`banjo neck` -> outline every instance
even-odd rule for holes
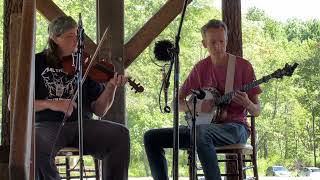
[[[216,107],[217,106],[227,103],[231,100],[233,96],[236,92],[238,90],[243,91],[241,92],[246,92],[255,87],[263,83],[267,82],[271,79],[272,79],[271,75],[267,75],[258,80],[252,82],[248,84],[244,85],[240,88],[238,89],[225,94],[217,99],[215,102]]]

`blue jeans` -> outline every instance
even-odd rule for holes
[[[248,137],[248,133],[245,125],[234,123],[227,123],[223,124],[219,124],[201,125],[197,126],[197,152],[204,171],[205,176],[206,180],[221,180],[220,171],[218,165],[217,156],[215,151],[215,147],[220,146],[231,144],[240,143],[245,143]],[[168,180],[167,160],[166,161],[164,148],[173,148],[173,128],[164,128],[162,129],[152,129],[146,132],[144,136],[144,144],[150,167],[152,176],[153,176],[154,180]],[[179,127],[179,148],[189,148],[190,144],[190,132],[189,128],[185,127]]]

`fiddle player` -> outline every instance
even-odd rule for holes
[[[57,152],[64,147],[78,147],[78,121],[77,108],[79,104],[72,100],[76,89],[76,77],[67,75],[63,70],[62,59],[77,51],[77,24],[70,16],[62,16],[53,20],[49,25],[48,31],[49,35],[47,48],[41,52],[36,54],[35,61],[35,106],[36,155],[36,170],[37,178],[43,180],[61,180],[54,162],[54,158]],[[103,159],[103,162],[109,164],[103,170],[107,176],[107,180],[124,180],[128,179],[128,170],[130,150],[129,136],[129,132],[127,128],[121,124],[107,121],[92,120],[93,113],[99,117],[103,117],[112,105],[117,87],[122,86],[128,81],[127,77],[116,73],[108,82],[100,84],[87,77],[83,85],[83,143],[84,153],[92,155],[97,158]],[[59,128],[65,116],[67,120],[59,133]]]

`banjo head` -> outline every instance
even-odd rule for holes
[[[216,117],[219,111],[219,107],[215,106],[212,109],[212,111],[208,113],[198,112],[196,114],[196,125],[203,124],[209,124],[216,119]],[[220,93],[217,89],[213,88],[206,88],[202,89],[205,93],[206,94],[204,99],[200,100],[198,98],[196,106],[201,106],[202,102],[205,100],[214,100],[220,97]],[[190,112],[186,112],[185,118],[187,122],[189,127],[192,127],[192,115]],[[187,102],[192,104],[194,98],[196,98],[197,97],[193,94],[192,94]]]

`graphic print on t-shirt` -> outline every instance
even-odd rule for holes
[[[45,85],[48,90],[48,99],[57,99],[55,98],[62,99],[71,99],[75,91],[75,84],[76,80],[75,76],[68,76],[64,73],[62,69],[56,69],[47,67],[41,74],[43,81]]]

